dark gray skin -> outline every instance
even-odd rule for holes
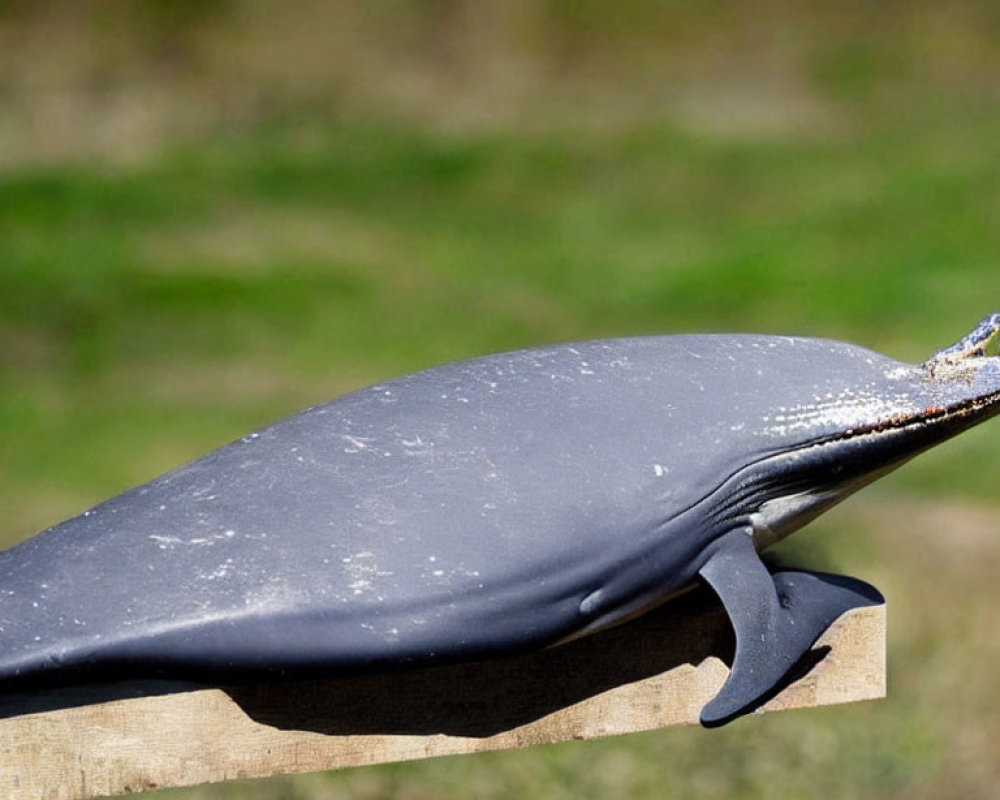
[[[500,354],[446,365],[376,385],[289,417],[55,526],[0,555],[0,688],[24,682],[162,676],[199,680],[360,672],[493,657],[549,646],[625,620],[705,579],[721,597],[736,630],[737,650],[731,678],[702,714],[704,724],[721,724],[766,696],[841,611],[873,600],[831,580],[796,571],[769,575],[757,553],[869,481],[1000,410],[1000,359],[984,353],[1000,326],[997,313],[957,344],[920,365],[905,364],[853,345],[826,340],[748,335],[665,336],[585,342]]]

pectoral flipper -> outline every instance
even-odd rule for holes
[[[721,690],[702,710],[701,723],[708,727],[718,726],[751,709],[776,688],[834,620],[851,608],[880,604],[884,600],[872,586],[843,577],[800,571],[769,572],[755,550],[750,529],[737,529],[717,541],[715,550],[699,573],[720,597],[733,626],[736,637],[736,649],[731,672]]]

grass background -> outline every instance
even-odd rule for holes
[[[817,335],[853,340],[903,359],[921,360],[1000,306],[1000,110],[997,101],[1000,15],[991,3],[843,5],[765,3],[752,11],[730,3],[457,2],[255,3],[17,3],[0,2],[0,491],[5,545],[289,412],[379,379],[447,360],[543,342],[649,332],[736,330]],[[987,426],[930,453],[792,537],[790,557],[862,577],[884,589],[890,604],[890,698],[884,702],[745,720],[719,731],[681,730],[519,751],[162,793],[170,798],[733,797],[988,798],[1000,781],[1000,623],[997,619],[999,429]]]

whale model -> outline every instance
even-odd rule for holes
[[[384,382],[298,413],[90,509],[0,554],[0,688],[141,676],[203,681],[360,673],[497,657],[552,646],[629,619],[704,580],[719,595],[736,633],[736,651],[730,678],[702,712],[703,724],[718,725],[754,707],[773,690],[833,619],[848,608],[872,602],[872,597],[832,578],[792,570],[771,575],[757,554],[853,491],[929,447],[1000,412],[1000,360],[985,351],[1000,329],[1000,314],[991,315],[959,343],[914,366],[848,343],[798,337],[712,334],[625,338],[541,347],[452,363]]]

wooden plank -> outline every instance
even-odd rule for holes
[[[193,689],[178,684],[136,683],[41,692],[0,699],[0,796],[5,800],[73,800],[154,789],[516,747],[573,739],[587,739],[696,722],[700,708],[716,691],[726,676],[733,641],[724,613],[702,593],[693,593],[628,624],[540,653],[486,663],[443,667],[396,675],[238,687]],[[850,611],[835,622],[816,646],[817,664],[763,707],[761,711],[802,708],[885,696],[885,606]]]

